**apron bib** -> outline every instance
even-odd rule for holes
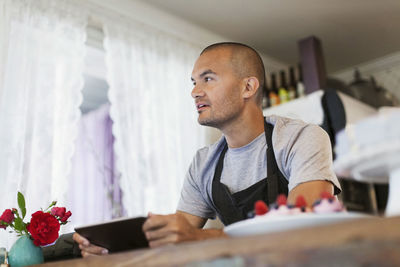
[[[264,119],[264,127],[267,146],[266,154],[267,158],[267,177],[241,191],[231,194],[227,186],[219,181],[220,180],[223,168],[224,157],[228,147],[226,143],[221,153],[216,167],[212,184],[212,198],[217,211],[218,216],[225,226],[242,220],[247,219],[247,214],[254,209],[254,203],[259,200],[262,200],[269,205],[274,202],[279,194],[288,194],[288,182],[278,168],[275,157],[272,144],[272,137],[273,125],[268,123]]]

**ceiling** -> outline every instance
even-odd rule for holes
[[[286,64],[296,64],[299,60],[298,54],[297,41],[311,35],[317,36],[322,42],[326,65],[328,73],[336,72],[395,52],[400,51],[400,0],[275,0],[141,0],[158,8],[225,37],[228,39],[249,44],[261,52]]]

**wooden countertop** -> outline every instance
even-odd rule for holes
[[[40,265],[44,267],[59,266],[180,266],[249,266],[284,265],[303,266],[400,266],[400,217],[392,217],[390,218],[375,218],[361,219],[348,222],[263,235],[233,238],[227,238],[185,243],[177,245],[172,245],[159,248],[138,250],[98,257],[94,257],[64,261],[52,262]]]

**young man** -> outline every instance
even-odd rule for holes
[[[303,195],[310,206],[325,191],[336,193],[340,192],[340,185],[332,169],[332,156],[329,138],[320,127],[306,124],[300,121],[274,116],[264,119],[261,106],[262,98],[262,91],[265,81],[265,71],[261,58],[255,50],[245,45],[236,43],[219,43],[210,46],[203,50],[195,64],[192,74],[193,88],[192,93],[198,113],[198,122],[202,125],[214,127],[222,131],[223,137],[213,145],[200,149],[195,156],[187,174],[176,213],[169,215],[158,215],[150,213],[143,229],[151,247],[193,240],[199,240],[224,236],[223,231],[215,229],[202,229],[208,218],[214,218],[216,214],[225,225],[244,219],[252,208],[256,200],[261,199],[271,204],[279,193],[288,194],[288,202],[293,203],[298,195]],[[106,253],[104,249],[92,245],[84,238],[75,233],[74,240],[79,243],[83,256]]]

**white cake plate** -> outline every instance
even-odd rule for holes
[[[332,212],[330,213],[325,213],[321,214],[313,213],[304,213],[289,215],[265,216],[257,216],[253,218],[240,221],[227,226],[224,228],[224,232],[230,236],[234,237],[239,236],[257,235],[261,234],[281,232],[296,229],[324,225],[358,219],[372,217],[363,213],[351,212]]]

